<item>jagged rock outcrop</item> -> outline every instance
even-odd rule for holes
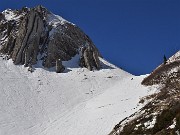
[[[43,22],[43,20],[35,9],[33,9],[26,15],[21,24],[20,27],[16,40],[12,54],[12,58],[15,64],[32,64],[36,64],[38,52],[39,50],[39,46],[41,35],[44,32],[45,28]],[[25,59],[25,53],[26,55],[26,60]]]
[[[62,73],[65,69],[66,68],[62,65],[62,61],[59,59],[57,59],[56,62],[56,73]]]
[[[93,67],[97,68],[95,69],[100,69],[100,65],[99,58],[100,55],[97,49],[89,37],[81,30],[75,25],[65,20],[59,16],[55,15],[50,12],[45,8],[41,6],[38,6],[34,8],[29,8],[25,7],[20,10],[10,10],[10,9],[3,11],[0,15],[0,38],[1,42],[0,47],[0,52],[7,55],[13,60],[14,64],[21,64],[26,67],[29,65],[33,65],[37,63],[37,61],[41,61],[44,67],[49,68],[56,66],[56,63],[59,58],[62,61],[67,61],[76,55],[82,53],[80,61],[82,67],[85,67],[92,71]],[[87,48],[82,52],[81,53],[81,48]]]
[[[98,56],[97,51],[93,50],[95,49],[89,46],[87,47],[83,47],[81,51],[82,52],[80,60],[80,65],[81,67],[85,67],[89,69],[91,71],[93,68],[94,65],[96,67],[96,69],[100,69],[100,62]]]
[[[0,20],[3,20],[5,18],[4,14],[0,13]]]
[[[146,101],[147,104],[137,112],[134,114],[126,118],[117,124],[109,135],[137,135],[141,134],[154,135],[176,135],[180,134],[180,51],[179,51],[168,60],[167,63],[161,65],[156,69],[147,77],[143,80],[142,84],[145,85],[150,86],[155,85],[159,85],[159,92],[153,94],[143,98],[140,102],[142,103]]]

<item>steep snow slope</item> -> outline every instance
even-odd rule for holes
[[[99,71],[88,71],[87,69],[78,67],[77,62],[79,57],[77,56],[70,61],[64,63],[67,68],[64,73],[58,74],[54,72],[50,72],[55,69],[48,70],[41,68],[37,68],[41,66],[36,64],[36,70],[32,73],[28,72],[27,69],[22,66],[15,66],[11,60],[4,60],[0,57],[0,131],[0,135],[103,135],[108,134],[117,122],[133,113],[139,109],[142,105],[137,105],[140,97],[150,94],[151,90],[147,87],[140,85],[140,83],[145,76],[136,77],[110,64],[102,59],[100,60],[103,64],[103,69]]]

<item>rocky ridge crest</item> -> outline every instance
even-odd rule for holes
[[[150,86],[154,85],[158,86],[158,92],[148,96],[141,99],[140,103],[145,103],[145,106],[139,110],[139,111],[123,120],[116,125],[113,130],[109,135],[140,135],[144,134],[149,135],[179,135],[180,133],[180,78],[180,51],[177,52],[177,53],[170,58],[167,62],[162,64],[153,71],[150,75],[145,78],[142,82],[143,85]]]
[[[46,68],[50,68],[56,66],[57,72],[63,72],[64,66],[62,65],[62,61],[67,61],[76,55],[80,55],[79,65],[82,67],[86,67],[90,70],[93,70],[93,68],[100,69],[100,64],[99,57],[100,55],[98,50],[95,46],[90,38],[78,27],[59,16],[55,15],[42,6],[38,6],[33,8],[29,8],[25,7],[19,10],[14,10],[8,9],[0,13],[0,52],[13,60],[14,64],[21,64],[25,66],[25,67],[29,66],[30,67],[40,61],[42,65]]]

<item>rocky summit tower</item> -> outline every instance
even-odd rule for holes
[[[79,64],[81,67],[85,67],[89,69],[89,70],[93,70],[93,68],[100,69],[99,54],[97,49],[90,38],[78,27],[74,24],[67,21],[61,17],[53,14],[45,8],[41,6],[38,6],[33,8],[29,8],[25,7],[19,10],[14,10],[8,9],[0,13],[0,52],[7,55],[7,57],[12,59],[15,64],[21,64],[25,66],[30,66],[30,67],[40,61],[43,66],[47,68],[55,67],[61,67],[61,69],[56,72],[63,72],[63,65],[56,65],[58,64],[62,64],[61,60],[62,61],[67,61],[76,55],[79,55]]]

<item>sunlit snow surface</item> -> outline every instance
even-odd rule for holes
[[[140,98],[155,91],[141,85],[141,81],[145,76],[136,77],[116,67],[101,59],[104,69],[97,71],[88,71],[87,69],[78,67],[78,55],[70,61],[62,63],[67,66],[65,72],[58,74],[51,70],[44,69],[37,64],[34,72],[32,73],[28,72],[27,69],[22,66],[15,66],[10,59],[8,61],[0,59],[0,135],[107,135],[118,122],[138,110],[142,105],[137,104]]]
[[[71,23],[69,22],[60,16],[56,15],[52,13],[50,13],[50,15],[49,13],[46,19],[46,21],[49,23],[47,24],[54,26],[52,27],[57,27],[59,25],[63,25],[65,23]]]

